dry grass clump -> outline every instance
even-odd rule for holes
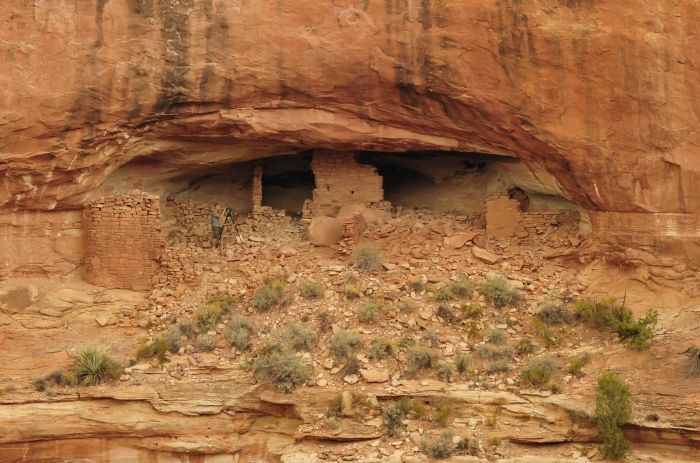
[[[356,267],[363,271],[372,272],[377,272],[383,269],[383,258],[377,246],[371,243],[362,243],[357,246],[353,254],[353,259]]]
[[[231,345],[243,352],[248,351],[251,346],[251,337],[254,330],[253,324],[245,317],[236,315],[231,318],[227,328],[227,336]]]
[[[687,375],[688,378],[697,378],[700,374],[700,349],[694,346],[688,349],[688,354],[690,358],[690,362]]]
[[[412,300],[408,299],[405,299],[400,302],[399,308],[400,312],[405,313],[412,313],[416,311],[418,307],[416,303]]]
[[[197,335],[194,341],[194,346],[197,351],[202,352],[209,352],[214,350],[215,346],[216,339],[214,336],[204,333]]]
[[[76,379],[74,375],[67,373],[60,369],[57,369],[38,378],[34,379],[33,384],[36,390],[42,392],[56,386],[72,386],[76,384]]]
[[[380,303],[375,300],[369,300],[362,304],[358,310],[358,318],[361,323],[369,323],[373,322],[377,320],[384,310],[384,307]]]
[[[570,322],[573,317],[568,305],[562,303],[549,301],[539,305],[536,316],[545,323],[549,325],[558,325]]]
[[[304,298],[308,300],[314,299],[318,299],[324,295],[325,290],[324,286],[316,282],[308,280],[306,280],[301,283],[300,295]]]
[[[489,343],[497,345],[501,345],[505,343],[507,338],[506,332],[499,328],[491,327],[486,330],[484,334],[485,337]]]
[[[195,317],[197,328],[201,331],[205,332],[211,330],[220,320],[223,315],[223,310],[221,305],[216,303],[209,303],[196,309]]]
[[[286,305],[290,302],[290,298],[285,292],[286,282],[283,275],[277,275],[265,278],[253,297],[252,302],[252,306],[259,311],[268,311],[277,307]]]
[[[583,367],[590,361],[591,357],[588,352],[583,352],[575,357],[569,364],[567,368],[567,372],[572,375],[578,378],[583,377]]]
[[[416,344],[408,349],[406,357],[407,367],[408,372],[414,375],[423,370],[434,368],[437,365],[438,355],[437,351],[424,344]]]
[[[387,338],[383,337],[373,338],[370,344],[369,350],[366,356],[371,359],[375,359],[379,360],[395,355],[397,350],[396,346],[392,341]]]
[[[361,294],[360,290],[354,285],[349,283],[344,285],[343,289],[343,293],[348,300],[355,300],[361,298]]]
[[[476,346],[475,353],[478,357],[485,359],[494,360],[509,360],[512,356],[512,350],[507,347],[503,346],[499,346],[491,344],[485,344]]]
[[[454,362],[457,372],[464,376],[471,376],[475,368],[473,358],[468,354],[464,353],[460,353],[455,357]]]
[[[468,298],[471,294],[474,287],[473,283],[467,275],[463,274],[460,274],[450,282],[449,287],[451,291],[454,296],[461,299]]]
[[[451,301],[455,299],[455,295],[454,294],[449,286],[442,286],[433,290],[433,296],[432,296],[434,300],[440,302],[444,302]]]
[[[487,276],[479,286],[479,292],[492,304],[498,308],[509,306],[516,306],[522,299],[522,294],[516,289],[503,277],[499,275],[494,276]]]
[[[429,441],[424,441],[422,445],[424,452],[434,459],[446,459],[452,456],[457,449],[457,445],[453,441],[453,435],[451,432],[447,431],[435,440]]]
[[[139,359],[146,359],[157,358],[160,363],[166,362],[166,353],[171,351],[171,345],[165,337],[160,336],[150,341],[143,339],[139,348],[135,356]]]
[[[253,364],[254,373],[256,377],[261,377],[276,387],[281,392],[288,393],[305,383],[309,376],[312,370],[311,366],[305,364],[297,357],[293,353],[282,350],[273,350],[257,357]]]
[[[299,322],[300,323],[295,323],[289,326],[285,329],[283,337],[287,345],[296,351],[310,351],[316,344],[317,336],[315,331],[306,325]]]
[[[446,322],[450,324],[455,325],[460,322],[460,317],[451,310],[445,306],[440,305],[437,311],[437,316]]]
[[[346,360],[352,357],[355,352],[362,344],[362,336],[355,332],[344,330],[340,330],[332,336],[330,340],[330,348],[336,357],[340,359]]]
[[[439,362],[437,367],[436,374],[437,378],[441,381],[445,382],[449,382],[453,379],[455,371],[455,365],[451,363],[443,362]]]
[[[552,380],[557,369],[557,363],[550,357],[539,357],[530,360],[521,373],[521,381],[524,385],[541,388],[549,384],[551,380]]]

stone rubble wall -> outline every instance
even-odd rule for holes
[[[366,204],[367,205],[384,200],[383,179],[374,167],[361,164],[355,161],[353,152],[318,151],[313,155],[312,168],[316,184],[313,195],[313,200],[308,205],[308,210],[315,215],[322,215],[335,216],[342,205],[352,203]]]
[[[119,288],[141,290],[151,287],[151,281],[157,271],[165,246],[165,240],[162,230],[160,203],[159,196],[144,194],[136,192],[128,195],[100,198],[86,206],[84,216],[84,226],[86,238],[86,279],[93,284],[109,288]]]

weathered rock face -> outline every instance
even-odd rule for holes
[[[630,246],[654,254],[663,251],[698,257],[699,147],[700,81],[694,40],[700,12],[692,2],[656,1],[652,10],[642,1],[585,0],[423,1],[335,0],[310,3],[302,0],[223,1],[219,0],[90,0],[42,3],[8,0],[0,13],[0,50],[4,59],[0,82],[0,211],[74,209],[117,168],[139,157],[156,160],[171,169],[236,162],[301,148],[400,150],[421,149],[477,151],[511,155],[552,174],[564,195],[591,211],[594,229],[625,254]]]

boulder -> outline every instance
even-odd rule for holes
[[[336,246],[342,237],[344,228],[343,221],[337,218],[323,216],[319,216],[313,218],[309,226],[308,233],[309,242],[317,246]]]
[[[503,257],[481,248],[477,246],[472,246],[472,253],[474,257],[488,264],[495,264],[503,260]]]
[[[386,369],[379,369],[370,368],[366,369],[362,369],[360,372],[364,380],[369,383],[383,383],[389,381],[389,371]]]

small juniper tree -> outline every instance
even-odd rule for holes
[[[629,442],[625,439],[622,426],[631,417],[631,396],[629,387],[613,370],[602,374],[598,379],[598,388],[596,402],[595,418],[600,436],[603,441],[602,450],[607,457],[614,459],[621,459],[629,449]]]

